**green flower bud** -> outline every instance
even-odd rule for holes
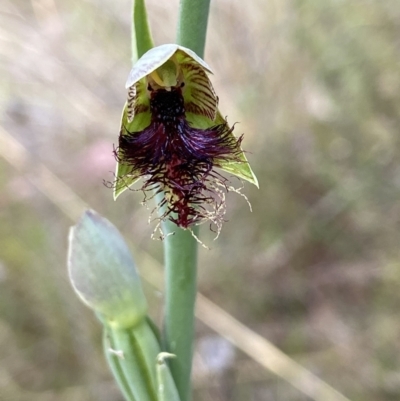
[[[100,315],[110,326],[121,328],[133,327],[146,318],[147,306],[140,279],[136,270],[133,259],[125,242],[118,230],[108,220],[91,210],[87,210],[76,226],[71,228],[69,238],[68,266],[70,279],[74,289],[83,302]]]

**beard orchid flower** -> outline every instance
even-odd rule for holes
[[[210,67],[191,50],[175,44],[168,44],[152,48],[140,58],[131,70],[126,86],[128,90],[128,98],[124,108],[118,146],[114,151],[117,162],[116,179],[114,183],[114,199],[142,178],[142,186],[137,190],[142,190],[146,198],[147,193],[160,194],[157,210],[162,210],[160,220],[170,220],[183,229],[207,221],[216,224],[219,233],[225,211],[225,193],[234,190],[229,181],[216,168],[259,186],[257,180],[251,169],[241,147],[242,137],[235,137],[233,130],[218,111],[218,100],[208,76],[211,72]]]

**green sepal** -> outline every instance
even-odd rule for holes
[[[117,162],[116,168],[114,190],[114,200],[116,200],[119,195],[135,183],[139,179],[139,175],[131,168],[133,167],[123,163]],[[128,118],[128,104],[125,103],[121,119],[120,135],[126,135],[129,131],[129,133],[141,131],[150,125],[151,116],[149,111],[136,114],[130,122]],[[149,106],[149,100],[145,98],[139,98],[140,104]],[[119,149],[117,149],[117,154],[119,159]]]
[[[156,70],[173,57],[178,57],[178,62],[182,62],[183,59],[187,58],[191,60],[209,73],[212,73],[211,69],[205,61],[201,59],[198,55],[191,50],[182,46],[175,44],[165,44],[153,48],[146,52],[134,65],[130,73],[126,83],[126,88],[130,87],[140,80]]]
[[[243,151],[243,149],[239,157],[239,161],[226,161],[224,160],[220,161],[221,169],[226,172],[232,174],[253,184],[258,188],[259,188],[258,180],[251,168],[251,167]],[[218,109],[218,111],[215,123],[219,124],[225,122],[225,121]],[[230,134],[233,136],[235,135],[232,133]]]

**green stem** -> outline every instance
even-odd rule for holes
[[[194,51],[199,56],[203,58],[204,52],[208,18],[210,0],[181,0],[180,4],[178,25],[177,32],[177,44],[184,46]]]
[[[181,401],[190,401],[191,387],[190,383],[194,332],[194,311],[196,294],[197,264],[197,243],[190,231],[179,228],[172,222],[166,221],[163,225],[163,231],[167,236],[164,240],[165,280],[165,310],[164,333],[164,342],[167,352],[175,354],[176,358],[170,360],[170,367]],[[194,231],[198,232],[197,226]]]
[[[190,231],[178,228],[174,223],[168,221],[163,223],[163,231],[166,236],[164,240],[165,277],[165,317],[163,337],[165,346],[167,351],[177,356],[170,360],[170,367],[181,401],[189,401],[191,397],[191,373],[194,333],[194,313],[196,294],[197,268],[197,242]],[[177,34],[177,43],[192,50],[203,58],[209,8],[209,0],[181,0],[179,14]],[[193,227],[193,234],[198,235],[198,227]]]
[[[154,46],[150,28],[149,26],[145,4],[145,0],[133,0],[132,17],[132,63],[134,64],[140,57]]]
[[[172,376],[175,382],[181,401],[189,401],[191,397],[191,372],[194,331],[194,311],[196,294],[197,264],[197,242],[190,231],[178,228],[174,223],[168,221],[163,223],[163,230],[166,236],[164,241],[165,259],[165,323],[163,337],[166,350],[176,356],[170,363]],[[199,56],[203,57],[209,7],[209,0],[181,0],[177,39],[177,43],[189,48],[196,52]],[[134,62],[153,46],[144,0],[134,0],[133,9],[132,44],[132,57]],[[197,235],[199,230],[195,226],[192,231]]]

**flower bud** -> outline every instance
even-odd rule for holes
[[[69,242],[68,265],[70,279],[74,289],[83,302],[96,312],[111,326],[121,328],[133,327],[146,318],[147,304],[143,291],[140,278],[137,273],[133,259],[125,242],[118,230],[108,220],[91,210],[87,210],[76,226],[70,229]]]

